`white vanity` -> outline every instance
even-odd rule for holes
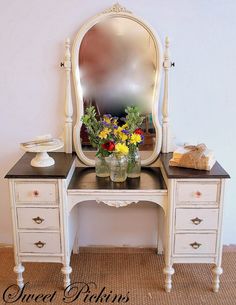
[[[221,264],[222,248],[222,224],[224,187],[225,179],[230,177],[217,162],[211,171],[202,171],[172,167],[168,166],[172,148],[168,122],[168,71],[171,65],[168,53],[169,42],[166,38],[164,57],[159,38],[146,24],[118,4],[89,20],[79,31],[74,41],[71,58],[69,39],[66,43],[66,50],[64,66],[66,75],[65,127],[64,134],[65,152],[51,153],[56,163],[52,166],[43,168],[30,166],[30,162],[34,155],[27,152],[5,176],[9,179],[14,238],[15,270],[19,287],[23,287],[24,262],[44,262],[61,263],[64,276],[64,288],[70,284],[70,258],[72,251],[78,254],[79,242],[79,233],[76,229],[77,215],[76,205],[82,202],[91,200],[117,208],[122,208],[130,204],[148,201],[153,202],[162,208],[158,214],[158,232],[157,253],[165,255],[165,289],[168,293],[172,288],[173,263],[213,263],[213,289],[216,293],[219,288],[219,277],[222,272]],[[142,108],[146,118],[144,129],[148,140],[142,148],[142,172],[140,178],[128,178],[124,183],[115,183],[106,178],[97,178],[94,169],[94,152],[87,142],[81,120],[86,104],[94,103],[101,114],[114,106],[115,111],[120,112],[120,103],[134,101]],[[162,125],[158,121],[158,104],[161,80],[162,66],[164,67],[164,86],[162,114]],[[71,94],[71,69],[73,74],[77,112],[75,125],[72,120],[73,112]],[[125,82],[118,82],[116,90],[111,90],[120,75],[126,78]],[[106,56],[95,57],[102,51]],[[132,46],[131,55],[126,51]],[[120,53],[111,53],[118,49]],[[77,153],[73,153],[73,146]]]

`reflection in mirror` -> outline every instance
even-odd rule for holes
[[[156,135],[155,128],[152,117],[156,86],[156,81],[160,68],[157,59],[159,55],[152,37],[146,28],[134,20],[126,18],[120,16],[109,18],[95,25],[87,31],[82,40],[80,48],[78,61],[80,73],[80,80],[82,89],[84,109],[92,104],[96,108],[98,115],[101,115],[109,113],[114,116],[125,117],[124,109],[128,106],[133,105],[137,105],[145,119],[142,127],[145,133],[145,139],[140,149],[147,159],[152,154],[157,140]],[[92,147],[89,142],[85,126],[82,126],[80,133],[82,148],[87,157],[91,154]]]

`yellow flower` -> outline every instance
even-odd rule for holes
[[[128,139],[128,136],[123,132],[124,128],[120,127],[118,127],[118,128],[114,130],[114,134],[120,138],[120,140],[124,142],[125,141]]]
[[[111,118],[104,116],[103,119],[106,123],[110,124],[111,122]]]
[[[130,143],[132,144],[136,144],[141,142],[142,140],[141,135],[137,134],[132,134],[131,136]]]
[[[121,140],[122,142],[123,140],[123,142],[127,140],[128,136],[122,132],[119,134],[119,136]]]
[[[118,128],[114,130],[114,134],[117,136],[119,136],[122,131],[122,129],[123,128],[119,127]]]
[[[119,153],[126,155],[128,154],[129,150],[128,146],[126,144],[118,143],[115,145],[115,150],[118,154]]]
[[[115,118],[112,123],[113,123],[113,125],[117,126],[118,122],[117,118],[116,120]]]
[[[125,124],[121,126],[122,130],[127,128],[128,126],[126,123]]]
[[[104,139],[106,139],[108,135],[111,131],[111,129],[105,128],[99,133],[99,138]]]

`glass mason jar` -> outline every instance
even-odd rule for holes
[[[106,158],[102,156],[97,157],[96,155],[95,160],[95,168],[96,176],[101,177],[109,177],[110,175],[110,171],[109,162],[107,162]]]
[[[127,164],[128,166],[127,157],[124,155],[114,153],[110,161],[110,179],[114,182],[123,182],[126,180],[127,176]]]
[[[127,176],[130,178],[136,178],[140,177],[141,171],[141,161],[140,154],[138,148],[133,149],[135,150],[130,150],[129,154],[128,155],[128,159]]]

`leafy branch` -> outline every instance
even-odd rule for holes
[[[126,123],[128,126],[128,130],[129,128],[130,133],[133,133],[136,129],[140,127],[144,119],[144,116],[141,116],[141,115],[137,106],[128,106],[127,108],[126,106],[125,113],[127,114],[126,117]]]
[[[97,114],[94,106],[90,106],[85,109],[85,113],[82,117],[82,121],[86,127],[88,132],[89,139],[92,146],[96,148],[99,144],[99,140],[98,135],[101,128],[101,122],[97,120]]]

